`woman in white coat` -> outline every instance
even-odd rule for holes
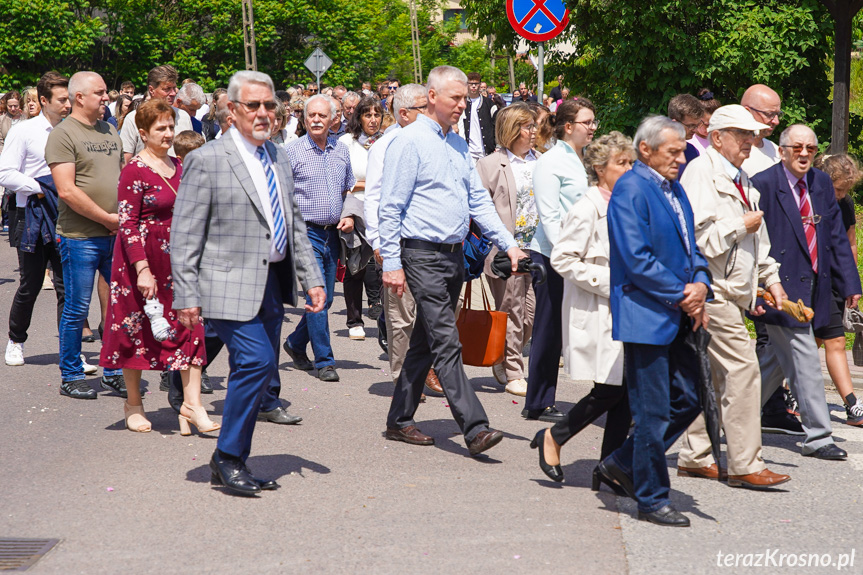
[[[608,412],[601,453],[601,459],[619,447],[626,439],[631,419],[626,389],[623,383],[623,344],[612,339],[612,319],[609,302],[610,292],[609,243],[606,215],[614,183],[634,164],[635,152],[630,139],[618,132],[611,132],[590,144],[585,150],[584,161],[590,187],[581,199],[574,203],[564,219],[550,258],[552,267],[564,280],[562,311],[562,332],[564,369],[572,379],[595,381],[594,388],[568,412],[565,418],[550,428],[539,431],[531,443],[532,448],[539,448],[540,467],[549,478],[558,482],[564,480],[559,457],[560,448],[571,438],[604,413]],[[599,488],[594,480],[594,491]]]

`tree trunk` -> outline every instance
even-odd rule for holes
[[[516,90],[514,67],[514,62],[511,49],[507,50],[508,63],[509,75],[510,89],[510,93],[514,94]]]
[[[830,152],[834,154],[847,152],[849,135],[850,74],[851,70],[852,14],[846,13],[844,17],[834,17],[835,31],[834,84],[833,97],[832,130]]]

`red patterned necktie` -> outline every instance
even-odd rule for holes
[[[800,213],[803,220],[803,225],[813,270],[817,273],[818,268],[817,242],[815,225],[812,219],[812,209],[806,186],[805,178],[801,178],[798,184],[800,199]]]
[[[750,203],[746,196],[740,181],[740,175],[735,179],[733,181],[747,207],[751,209]]]

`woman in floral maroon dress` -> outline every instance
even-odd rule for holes
[[[131,431],[148,432],[151,426],[144,413],[140,388],[142,370],[180,370],[184,392],[184,400],[179,420],[182,435],[190,435],[189,422],[201,432],[215,431],[221,426],[211,421],[201,403],[200,389],[202,368],[205,362],[204,331],[200,323],[192,332],[181,325],[172,307],[173,297],[169,242],[171,219],[182,170],[180,161],[167,155],[173,143],[175,111],[166,102],[152,99],[137,109],[135,121],[146,147],[126,165],[121,174],[118,189],[119,230],[113,256],[109,306],[100,363],[104,368],[123,369],[128,395],[124,410],[126,425]],[[151,301],[147,309],[162,304],[165,321],[163,342],[154,337],[150,319],[144,311],[147,299]]]

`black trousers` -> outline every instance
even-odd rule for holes
[[[559,363],[562,347],[562,322],[563,278],[552,268],[549,258],[538,252],[530,251],[532,262],[543,264],[547,272],[547,282],[538,286],[538,274],[533,274],[533,286],[536,300],[533,330],[528,367],[528,383],[524,407],[529,410],[541,410],[554,405],[559,371]]]
[[[467,444],[474,440],[479,433],[488,429],[488,418],[464,370],[456,321],[455,310],[463,283],[464,269],[463,255],[460,249],[450,253],[402,248],[402,263],[407,282],[416,302],[417,317],[401,373],[397,381],[387,420],[387,428],[403,428],[414,424],[414,415],[419,405],[426,377],[430,368],[434,366],[453,416],[462,431]]]
[[[39,240],[33,253],[25,252],[18,248],[19,275],[20,283],[12,302],[9,314],[9,339],[16,343],[24,343],[27,339],[35,303],[42,288],[46,270],[49,263],[53,269],[55,292],[57,299],[57,317],[58,325],[63,311],[64,303],[64,289],[61,259],[55,243],[44,244]],[[14,241],[19,244],[25,223],[24,210],[20,209],[17,215]]]
[[[607,412],[606,422],[601,451],[600,459],[604,459],[623,444],[627,437],[630,428],[631,418],[626,383],[622,385],[612,385],[596,383],[590,393],[580,400],[568,413],[566,419],[555,424],[551,429],[551,435],[557,444],[563,446],[566,442],[577,434],[603,414]]]
[[[779,386],[765,402],[763,398],[762,415],[778,415],[787,413],[784,397],[783,387]],[[756,351],[759,352],[767,345],[768,341],[767,331],[763,323],[759,322],[754,322],[756,334]]]
[[[362,319],[363,301],[362,303],[363,287],[365,287],[369,307],[381,303],[382,271],[376,267],[374,257],[372,257],[365,267],[354,276],[346,269],[343,284],[344,296],[346,301],[347,323],[348,328],[365,325]]]

